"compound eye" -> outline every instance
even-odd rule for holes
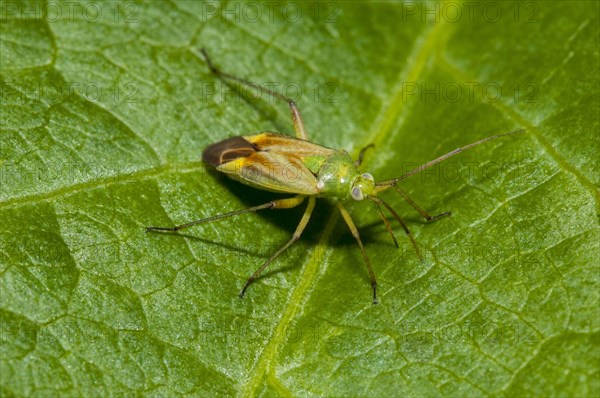
[[[364,199],[364,197],[362,191],[359,187],[354,187],[353,189],[352,187],[351,195],[353,199],[359,201]]]
[[[374,177],[369,173],[363,173],[361,176],[365,179],[372,181],[374,181]]]

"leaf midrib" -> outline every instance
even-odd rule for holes
[[[392,93],[391,99],[375,119],[370,133],[363,142],[359,149],[371,143],[380,143],[389,138],[390,134],[403,122],[402,114],[407,108],[400,99],[403,95],[402,82],[407,81],[416,81],[421,74],[431,54],[435,44],[440,38],[440,32],[446,23],[438,23],[435,27],[424,30],[415,40],[415,45],[423,39],[423,45],[415,46],[408,58],[414,62],[407,62],[407,66],[397,75],[396,83],[391,91]],[[273,371],[271,367],[272,359],[278,355],[280,344],[285,342],[285,328],[300,311],[312,292],[311,286],[315,286],[318,266],[323,263],[324,255],[322,250],[316,250],[312,248],[313,253],[308,263],[304,266],[305,270],[300,278],[300,283],[293,289],[285,309],[276,326],[272,337],[260,356],[255,367],[245,383],[240,390],[240,396],[256,396],[262,380]],[[324,223],[324,231],[315,247],[320,247],[326,244],[330,237],[339,218],[338,212],[333,212]],[[290,395],[283,385],[276,385],[281,395]],[[320,274],[325,272],[326,268],[324,266]],[[276,375],[272,376],[276,381]]]

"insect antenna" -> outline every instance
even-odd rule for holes
[[[505,136],[506,136],[526,131],[523,129],[519,129],[510,132],[494,135],[455,149],[410,171],[397,178],[380,182],[376,184],[376,187],[382,187],[380,191],[388,188],[396,184],[396,183],[424,170],[449,158],[458,154],[466,150],[482,144],[489,141]]]
[[[415,250],[417,255],[422,262],[423,258],[420,251],[418,246],[406,224],[404,222],[391,206],[382,199],[374,196],[366,195],[367,199],[377,204],[380,209],[380,205],[383,205],[392,215],[400,224],[409,238]],[[382,212],[381,214],[382,218],[385,218]],[[390,223],[386,223],[386,225]]]

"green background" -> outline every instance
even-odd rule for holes
[[[308,396],[313,395],[410,396],[599,396],[599,162],[598,2],[588,2],[412,3],[388,2],[262,3],[174,2],[38,3],[2,1],[1,6],[0,265],[0,396]],[[268,130],[293,134],[286,104],[241,97],[212,77],[196,49],[204,46],[222,69],[259,83],[276,83],[297,99],[312,141],[355,154],[365,145],[375,143],[363,166],[380,180],[397,176],[416,165],[488,135],[523,128],[528,132],[483,145],[402,183],[403,189],[432,214],[452,210],[453,216],[428,225],[393,191],[383,196],[407,221],[426,258],[420,263],[399,226],[393,224],[401,247],[396,250],[373,207],[366,202],[349,205],[379,279],[381,304],[371,305],[369,278],[355,242],[332,205],[322,199],[302,239],[272,265],[241,301],[237,295],[247,277],[290,237],[303,209],[268,211],[185,230],[185,237],[143,233],[147,225],[171,225],[265,202],[276,196],[245,187],[207,171],[199,160],[204,146],[228,137]]]

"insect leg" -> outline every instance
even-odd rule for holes
[[[355,166],[357,167],[361,165],[363,160],[364,155],[367,149],[374,147],[374,144],[370,144],[363,148],[362,148],[359,154],[358,159],[354,161]]]
[[[380,198],[372,196],[367,196],[367,199],[372,201],[379,205],[383,205],[392,215],[400,224],[404,230],[415,250],[417,255],[422,262],[423,258],[416,242],[407,226],[397,213],[393,209],[392,207]]]
[[[378,210],[380,217],[384,223],[388,232],[392,238],[397,249],[399,246],[396,239],[390,224],[383,212],[380,204],[376,202],[375,203],[375,204]]]
[[[360,238],[359,232],[354,223],[350,215],[343,205],[339,201],[337,204],[340,211],[352,234],[356,240],[360,248],[363,257],[367,266],[370,278],[373,291],[373,304],[377,304],[377,283],[376,278],[368,257],[364,249],[364,247]]]
[[[432,216],[430,215],[420,207],[405,193],[401,189],[395,185],[392,185],[394,189],[399,192],[402,197],[418,212],[428,221],[433,222],[438,220],[443,217],[451,215],[451,212],[445,212]]]
[[[297,138],[307,140],[308,136],[298,107],[292,99],[288,97],[264,87],[244,79],[236,77],[230,74],[223,72],[215,67],[208,55],[207,51],[203,48],[199,50],[204,56],[210,70],[216,75],[224,79],[228,79],[259,90],[262,92],[269,94],[288,103],[291,113],[293,123]]]
[[[248,208],[225,213],[202,219],[193,221],[172,227],[156,227],[152,226],[146,228],[146,232],[153,231],[164,231],[173,232],[193,226],[206,223],[212,222],[220,219],[239,215],[264,209],[273,209],[277,208],[282,209],[295,207],[303,202],[304,196],[300,195],[296,197],[276,200],[260,205]]]
[[[269,264],[273,261],[280,255],[290,246],[299,239],[309,220],[312,214],[315,204],[316,200],[315,196],[310,196],[309,198],[307,207],[291,239],[274,254],[253,273],[247,281],[239,295],[241,299],[244,295],[246,290],[251,283],[266,269]]]

